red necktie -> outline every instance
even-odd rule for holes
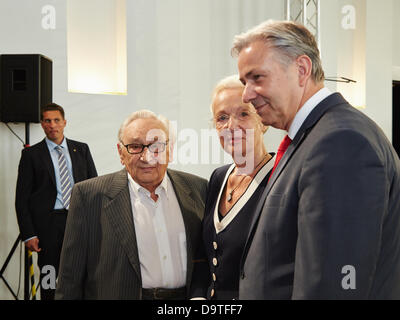
[[[279,145],[275,161],[274,166],[271,172],[270,176],[269,180],[270,179],[273,173],[282,157],[285,152],[290,144],[292,140],[290,139],[288,135],[286,135]]]

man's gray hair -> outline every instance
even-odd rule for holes
[[[231,52],[232,56],[237,57],[243,49],[247,47],[252,43],[256,41],[263,41],[272,48],[276,49],[281,54],[280,58],[281,62],[286,66],[299,56],[306,55],[312,60],[312,79],[317,83],[324,81],[324,74],[320,57],[319,49],[314,37],[306,27],[299,23],[288,21],[278,21],[268,20],[251,29],[244,33],[235,36]]]
[[[125,119],[120,128],[118,134],[118,140],[123,143],[122,139],[123,133],[126,127],[135,120],[140,119],[153,119],[157,120],[161,122],[163,126],[168,139],[172,146],[175,142],[175,132],[171,125],[169,120],[165,117],[162,115],[157,115],[153,112],[149,110],[143,109],[134,112]]]

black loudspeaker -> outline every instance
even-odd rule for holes
[[[3,122],[25,122],[40,123],[40,108],[45,105],[52,102],[52,60],[40,54],[5,54],[0,56],[0,120]]]

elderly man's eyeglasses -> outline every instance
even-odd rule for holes
[[[169,141],[168,140],[165,142],[161,142],[157,141],[146,145],[137,143],[128,144],[124,146],[129,154],[139,154],[143,152],[145,147],[147,147],[149,151],[156,154],[165,151],[165,148]]]

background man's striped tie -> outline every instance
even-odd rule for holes
[[[61,146],[57,146],[55,149],[58,153],[58,160],[60,176],[61,189],[62,197],[64,208],[69,209],[70,200],[71,194],[72,189],[71,184],[69,172],[64,154]]]

